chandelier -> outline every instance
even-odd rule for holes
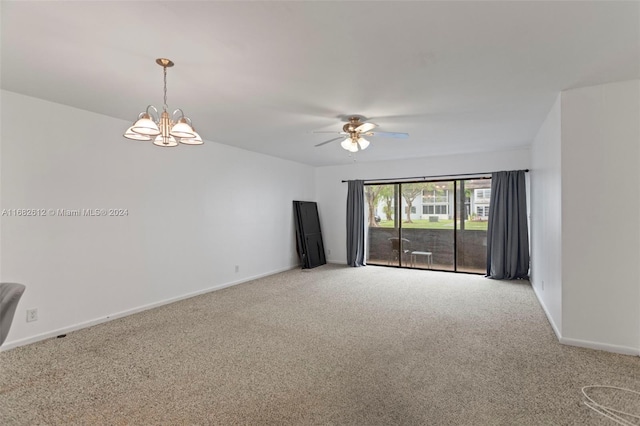
[[[153,105],[149,105],[145,112],[141,112],[133,125],[126,130],[124,137],[129,139],[141,141],[149,141],[153,140],[153,144],[162,147],[175,147],[180,143],[188,145],[198,145],[203,144],[203,140],[193,127],[190,119],[186,117],[181,109],[176,109],[170,116],[168,112],[167,99],[167,68],[175,65],[171,60],[164,58],[157,58],[156,63],[163,67],[164,75],[164,99],[163,110],[160,115],[157,110]]]

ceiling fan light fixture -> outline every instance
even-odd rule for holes
[[[348,122],[343,125],[341,132],[323,131],[315,131],[312,133],[336,133],[347,137],[340,142],[342,148],[350,152],[355,152],[366,149],[370,146],[370,141],[362,136],[381,137],[405,138],[409,137],[408,133],[371,131],[379,126],[370,122],[363,122],[364,117],[360,116],[350,116]],[[343,138],[339,136],[316,145],[316,148],[341,139]]]
[[[361,150],[363,150],[367,148],[370,144],[371,143],[367,140],[361,137],[358,139],[358,143],[359,145]]]

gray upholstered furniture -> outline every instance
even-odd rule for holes
[[[19,301],[26,288],[24,285],[16,283],[0,283],[0,345],[3,344],[9,332],[10,327]]]

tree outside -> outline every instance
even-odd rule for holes
[[[365,185],[365,195],[367,200],[368,210],[368,227],[378,227],[378,224],[375,219],[375,209],[378,204],[381,193],[383,187],[379,185]]]
[[[412,223],[411,214],[411,208],[415,199],[421,194],[426,184],[420,183],[411,183],[407,184],[402,184],[402,196],[406,203],[405,211],[406,215],[405,223]]]
[[[365,185],[369,216],[368,223],[370,227],[398,227],[400,219],[405,227],[422,227],[434,229],[452,229],[454,210],[458,219],[458,229],[486,229],[488,216],[490,196],[490,180],[476,180],[422,182],[395,184],[373,185]],[[456,200],[453,199],[454,184],[458,190]],[[396,192],[401,188],[400,195]]]
[[[395,189],[393,185],[385,185],[381,186],[380,197],[382,197],[383,204],[383,212],[386,218],[386,221],[392,221],[394,212],[394,205]]]

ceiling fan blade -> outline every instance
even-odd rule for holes
[[[364,134],[367,136],[371,136],[375,137],[377,136],[382,137],[403,138],[408,138],[409,134],[408,133],[396,132],[368,132]]]
[[[314,145],[315,147],[319,147],[332,142],[342,139],[344,139],[345,138],[341,136],[341,137],[334,138],[318,144]]]
[[[355,131],[363,133],[368,132],[373,129],[377,127],[377,124],[369,122],[367,122],[362,124],[355,129]]]
[[[424,119],[430,116],[431,114],[424,113],[426,114],[414,114],[392,115],[380,116],[368,117],[368,119],[362,121],[382,122],[386,122],[407,120]]]
[[[315,134],[328,133],[341,134],[345,132],[335,131],[313,131],[311,132]]]

